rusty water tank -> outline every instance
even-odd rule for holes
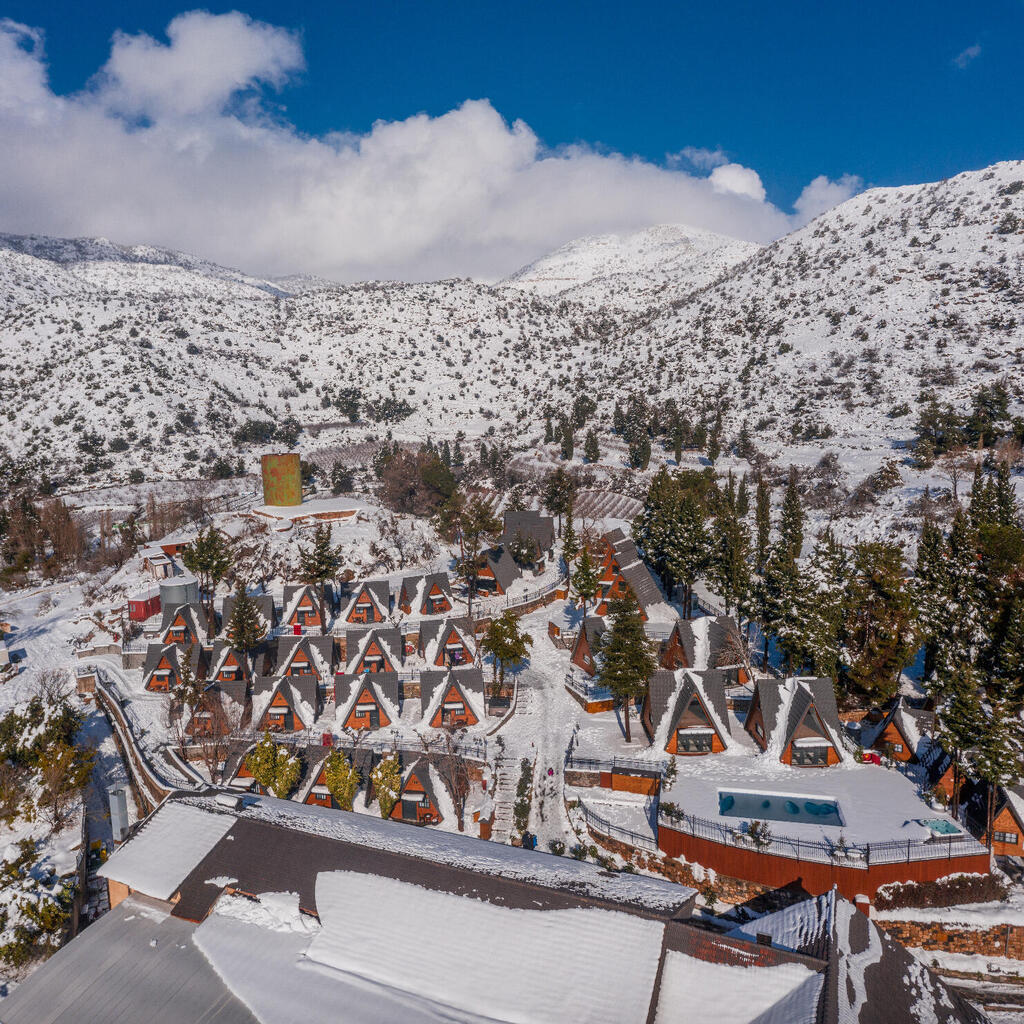
[[[271,454],[262,456],[261,464],[264,504],[272,506],[296,506],[302,503],[300,456],[296,453],[285,454]]]

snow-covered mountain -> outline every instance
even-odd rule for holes
[[[659,297],[680,295],[704,287],[717,279],[727,270],[756,253],[760,246],[713,233],[680,225],[662,225],[629,233],[586,237],[567,244],[516,272],[502,283],[549,297],[559,296],[594,305],[606,304],[633,309],[656,302]]]
[[[672,396],[697,417],[722,399],[727,441],[745,422],[755,442],[772,456],[817,458],[827,446],[851,461],[880,458],[912,436],[913,408],[923,390],[963,405],[977,385],[1006,378],[1020,399],[1024,371],[1024,163],[1015,161],[929,185],[867,191],[764,249],[676,227],[575,242],[494,287],[467,281],[341,284],[300,277],[266,281],[176,252],[91,241],[0,236],[0,406],[6,414],[2,444],[75,474],[82,461],[80,438],[94,431],[111,450],[114,477],[142,467],[149,478],[192,472],[213,453],[239,454],[232,433],[251,420],[335,425],[299,442],[306,448],[393,429],[401,436],[495,435],[520,448],[538,443],[544,407],[563,408],[579,380],[600,400],[599,419],[609,425],[613,400],[636,390],[656,400]],[[410,403],[413,413],[394,426],[350,429],[328,399],[347,386]]]

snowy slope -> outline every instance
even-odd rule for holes
[[[722,273],[759,251],[760,246],[713,233],[680,225],[661,225],[636,232],[588,237],[571,242],[513,274],[503,283],[547,297],[560,296],[595,305],[607,304],[635,309],[666,293],[681,294],[704,287],[720,277]]]
[[[977,385],[1005,378],[1020,393],[1024,353],[1024,164],[1015,161],[929,185],[867,191],[763,250],[688,229],[668,228],[573,243],[497,287],[466,281],[341,284],[298,278],[269,282],[177,253],[99,241],[0,236],[0,404],[8,415],[2,444],[74,476],[82,460],[77,446],[84,432],[95,431],[116,447],[102,478],[125,479],[131,467],[142,467],[149,478],[192,476],[216,454],[243,455],[252,470],[259,447],[237,449],[231,432],[245,421],[295,418],[304,426],[329,424],[319,435],[302,434],[301,450],[382,436],[388,425],[349,426],[326,400],[329,392],[354,385],[369,399],[392,395],[413,405],[413,414],[392,428],[401,437],[483,436],[491,431],[516,451],[537,451],[544,407],[563,408],[578,379],[601,401],[596,422],[609,428],[613,401],[636,389],[658,401],[671,397],[698,416],[722,398],[727,442],[745,422],[758,448],[784,462],[816,461],[828,447],[861,476],[913,435],[914,406],[925,389],[962,406]],[[910,413],[888,415],[905,402]]]

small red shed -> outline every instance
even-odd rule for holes
[[[161,612],[161,603],[159,587],[155,586],[138,592],[129,597],[128,602],[129,620],[136,622],[142,622]]]

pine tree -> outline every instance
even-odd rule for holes
[[[554,442],[554,431],[551,418],[550,416],[545,416],[545,421],[544,444],[550,444]]]
[[[847,552],[827,529],[819,537],[804,569],[800,574],[801,583],[796,617],[802,634],[800,645],[802,663],[815,675],[835,678],[838,674],[840,661],[842,632],[846,611],[849,564]]]
[[[567,505],[565,519],[566,519],[563,540],[563,556],[566,564],[567,574],[571,574],[571,564],[581,549],[574,525],[573,501],[571,499]]]
[[[727,504],[716,518],[714,525],[713,554],[711,559],[712,577],[725,603],[727,614],[731,614],[734,607],[741,611],[746,607],[751,587],[750,567],[747,560],[750,546],[749,534],[745,525],[738,517],[734,508]]]
[[[584,444],[584,457],[591,463],[595,463],[599,461],[600,457],[600,451],[598,437],[596,430],[592,428],[586,433]]]
[[[994,521],[999,525],[1005,527],[1014,527],[1018,523],[1019,511],[1015,488],[1010,476],[1009,462],[1005,459],[999,462],[993,488],[992,508]]]
[[[328,627],[328,621],[326,613],[326,583],[337,576],[341,563],[340,548],[333,546],[331,526],[326,523],[318,523],[315,529],[312,545],[308,548],[299,545],[299,567],[298,576],[301,581],[318,587],[322,631],[326,635]]]
[[[580,600],[584,617],[586,616],[587,605],[596,595],[599,582],[599,572],[592,559],[588,548],[584,545],[572,575],[572,586],[576,596]]]
[[[617,399],[614,404],[613,415],[613,431],[617,434],[622,435],[625,428],[625,416]]]
[[[452,465],[452,460],[451,449],[447,439],[442,442],[440,453],[440,458],[445,467],[450,469]]]
[[[358,771],[344,753],[338,750],[332,750],[328,755],[324,765],[325,783],[332,796],[341,809],[352,812],[353,803],[360,783],[360,776]]]
[[[194,659],[194,645],[190,644],[186,650],[183,658],[179,659],[180,682],[174,696],[180,706],[188,709],[191,715],[195,713],[202,699],[202,695],[205,689],[205,680],[197,677],[193,669]]]
[[[609,629],[602,637],[600,647],[602,658],[598,673],[598,683],[610,690],[619,706],[623,709],[626,743],[631,742],[629,707],[632,702],[646,693],[649,680],[657,666],[653,648],[644,631],[643,620],[634,597],[630,594],[613,602],[609,610],[611,621]]]
[[[244,584],[239,580],[236,586],[235,599],[231,617],[227,625],[226,634],[231,646],[242,654],[243,674],[247,684],[250,678],[249,671],[250,664],[249,660],[251,652],[261,644],[266,635],[266,628],[259,614],[255,600],[250,597]]]
[[[1018,593],[1014,599],[1009,602],[1002,620],[993,671],[995,680],[1005,693],[1010,694],[1018,702],[1024,700],[1024,594]]]
[[[666,571],[673,583],[681,583],[684,587],[684,606],[687,619],[692,615],[692,596],[693,586],[706,570],[710,557],[710,545],[703,510],[693,495],[687,493],[681,496],[670,521],[664,544],[664,559]]]
[[[246,768],[255,780],[264,788],[280,799],[286,799],[297,785],[301,775],[301,764],[298,757],[284,746],[275,743],[269,732],[265,732],[258,744],[250,751],[245,760]]]
[[[947,554],[945,539],[940,529],[929,517],[922,522],[913,587],[915,604],[917,608],[920,633],[924,646],[923,679],[927,686],[934,677],[938,650],[945,618],[948,584],[946,580]]]
[[[941,700],[936,706],[936,730],[939,743],[951,758],[953,770],[953,790],[952,813],[955,819],[958,814],[961,786],[967,766],[967,755],[974,747],[982,730],[984,715],[978,692],[978,684],[973,667],[969,664],[960,664],[949,677]]]
[[[574,499],[577,488],[577,483],[575,477],[563,467],[559,466],[547,478],[544,488],[544,505],[551,514],[557,516],[557,527],[558,537],[562,536],[562,517]]]
[[[803,526],[804,518],[802,505],[797,484],[797,475],[795,467],[791,466],[786,490],[783,501],[779,528],[782,542],[789,552],[791,557],[795,559],[800,557],[803,541]]]
[[[854,547],[844,633],[844,658],[847,682],[856,690],[887,699],[898,690],[902,672],[913,656],[918,643],[914,610],[910,588],[905,579],[902,552],[898,545],[886,543],[861,543]]]
[[[526,658],[533,643],[532,635],[521,631],[519,617],[510,608],[492,620],[481,643],[481,649],[492,656],[494,669],[497,674],[497,685],[500,689],[504,684],[506,666],[517,664]]]
[[[997,788],[1016,782],[1019,778],[1024,747],[1024,725],[1021,721],[1016,697],[1000,686],[991,697],[989,714],[983,717],[983,722],[974,752],[973,763],[975,776],[987,783],[986,820],[986,831],[988,847],[991,853],[993,821]]]
[[[800,619],[800,610],[804,603],[801,599],[804,586],[796,560],[791,557],[788,548],[780,542],[769,549],[761,577],[755,589],[757,609],[764,636],[764,655],[767,664],[769,636],[774,636],[786,657],[787,667],[791,670],[794,663],[801,661],[804,652],[802,626]]]
[[[674,421],[671,433],[673,456],[677,466],[681,464],[682,453],[684,446],[684,437],[683,424],[679,418]]]
[[[483,546],[486,541],[497,536],[501,530],[501,524],[487,503],[478,496],[474,496],[465,503],[458,515],[457,528],[459,532],[462,558],[456,569],[467,585],[467,614],[472,619],[472,603],[477,583],[477,574],[481,561]]]
[[[231,554],[226,540],[218,530],[211,526],[205,531],[200,532],[192,543],[186,546],[182,552],[182,563],[198,578],[200,585],[207,594],[207,612],[211,630],[215,629],[214,597],[217,585],[225,578],[231,566]]]
[[[572,460],[574,452],[574,438],[572,426],[568,419],[564,415],[560,419],[560,425],[559,430],[561,441],[561,456],[563,460],[568,461]]]
[[[379,762],[373,768],[370,775],[382,818],[389,818],[398,800],[401,789],[401,768],[396,754],[389,754],[383,756]]]
[[[741,519],[745,519],[749,512],[750,504],[747,480],[747,474],[744,472],[740,480],[736,495],[735,506],[736,513]]]
[[[755,520],[756,530],[755,553],[755,569],[758,573],[763,572],[768,555],[771,527],[771,492],[763,474],[758,474],[755,502]]]
[[[651,454],[651,447],[650,438],[645,432],[638,435],[634,440],[630,442],[628,451],[630,463],[634,468],[646,470],[650,462]]]

